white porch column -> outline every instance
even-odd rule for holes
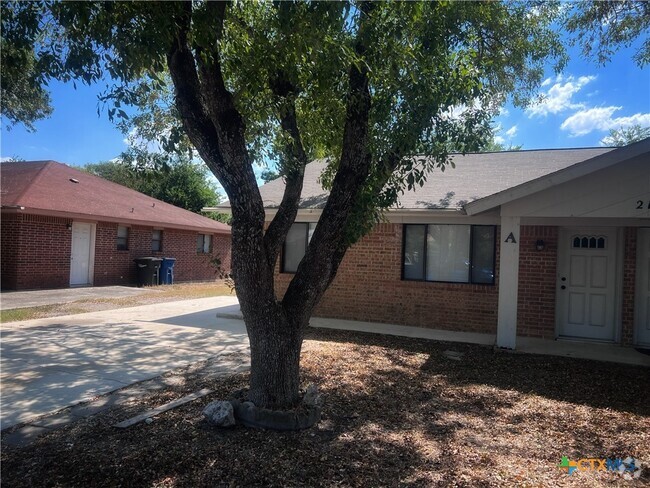
[[[516,343],[518,286],[519,256],[520,226],[520,217],[511,217],[501,216],[499,280],[497,347],[515,349]]]

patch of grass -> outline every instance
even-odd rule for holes
[[[563,455],[574,461],[583,458],[632,457],[650,462],[650,406],[647,393],[650,376],[649,368],[557,357],[495,353],[492,348],[340,331],[309,330],[302,352],[302,384],[317,383],[326,400],[322,421],[314,428],[299,432],[272,432],[241,427],[217,430],[205,424],[200,413],[208,402],[227,398],[235,390],[247,386],[246,374],[211,379],[191,371],[149,396],[48,433],[24,448],[5,447],[2,451],[3,486],[53,486],[246,487],[377,486],[452,487],[580,487],[649,486],[650,469],[645,469],[640,479],[626,482],[617,472],[583,471],[569,475],[557,467]],[[214,389],[211,395],[156,416],[151,424],[142,423],[121,431],[112,424],[202,388]],[[444,352],[450,349],[460,353],[460,361],[449,359]]]
[[[135,296],[112,298],[86,298],[67,303],[40,306],[0,311],[0,323],[4,323],[59,316],[130,307],[156,303],[231,295],[231,289],[225,284],[219,282],[215,283],[189,283],[148,287],[143,294]]]
[[[0,323],[19,321],[41,318],[52,316],[53,313],[59,314],[60,305],[46,305],[42,306],[30,307],[6,310],[0,310]]]

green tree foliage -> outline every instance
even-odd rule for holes
[[[222,184],[231,204],[233,219],[232,270],[251,345],[251,375],[248,396],[256,405],[282,409],[296,404],[299,396],[299,361],[302,336],[313,310],[334,277],[348,247],[372,228],[383,210],[393,205],[401,193],[422,184],[433,170],[447,166],[450,146],[463,151],[478,151],[491,136],[490,120],[506,98],[523,105],[537,89],[549,59],[560,69],[566,59],[558,34],[551,28],[558,12],[556,3],[515,1],[501,2],[142,2],[53,2],[37,3],[47,21],[34,26],[30,41],[37,35],[48,41],[33,44],[36,58],[53,78],[95,82],[110,74],[116,84],[102,98],[110,104],[109,117],[125,120],[123,105],[138,105],[154,124],[161,120],[155,111],[164,108],[173,92],[171,118],[160,123],[166,149],[191,144]],[[327,157],[330,165],[320,179],[330,194],[304,257],[281,301],[275,295],[274,270],[286,235],[297,214],[306,163],[317,157]],[[253,169],[256,161],[272,160],[286,184],[283,201],[266,227],[264,208]],[[17,13],[27,8],[22,2],[10,4]]]
[[[265,170],[261,172],[260,178],[266,183],[267,183],[276,179],[280,177],[280,175],[278,172],[271,170]]]
[[[641,43],[634,56],[635,62],[642,67],[650,63],[650,2],[643,0],[617,0],[595,1],[586,1],[568,2],[564,24],[569,31],[575,35],[585,57],[595,59],[601,64],[605,64],[619,48],[632,46],[637,40]]]
[[[643,127],[639,125],[635,125],[630,127],[610,130],[608,135],[601,141],[605,146],[622,147],[637,142],[650,137],[650,127]]]
[[[141,150],[132,149],[122,155],[119,160],[90,164],[81,169],[103,178],[128,187],[160,200],[196,213],[200,213],[203,207],[216,205],[220,200],[214,184],[209,181],[206,167],[192,162],[188,159],[177,156],[171,157],[165,154],[145,152]]]
[[[6,120],[8,129],[17,123],[23,123],[28,131],[34,131],[33,122],[46,117],[50,115],[52,111],[49,94],[43,86],[46,76],[46,72],[35,52],[35,43],[38,39],[36,31],[41,13],[37,5],[31,5],[27,3],[19,9],[12,8],[10,2],[2,1],[0,5],[1,31],[0,48],[0,64],[2,71],[0,78],[0,113]]]
[[[497,142],[497,141],[493,139],[486,144],[486,145],[482,147],[480,152],[491,152],[514,151],[519,151],[524,147],[521,145],[513,145],[511,144],[507,145],[501,142]]]

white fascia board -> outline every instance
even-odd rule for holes
[[[524,183],[472,202],[464,206],[468,215],[474,215],[499,206],[512,201],[538,192],[559,184],[564,183],[619,163],[626,160],[650,153],[650,137],[639,142],[599,155],[566,168]]]
[[[218,207],[204,207],[200,210],[203,212],[216,212],[226,214],[231,214],[231,207],[229,206],[220,207],[216,206]]]
[[[400,208],[398,209],[392,209],[386,212],[385,217],[389,223],[422,223],[443,222],[454,223],[498,224],[500,219],[498,212],[490,212],[480,216],[474,217],[470,217],[461,209],[408,209]],[[296,222],[315,222],[319,220],[324,209],[299,209],[296,218]],[[277,213],[278,208],[265,208],[265,219],[268,223]]]

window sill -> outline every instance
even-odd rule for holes
[[[497,282],[489,283],[476,283],[466,282],[444,281],[421,280],[415,279],[405,279],[403,278],[399,281],[409,283],[424,283],[435,284],[448,285],[471,286],[495,286]]]

